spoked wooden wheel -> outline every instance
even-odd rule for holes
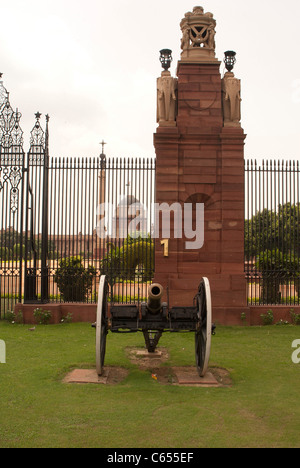
[[[100,278],[99,290],[98,295],[97,315],[96,326],[96,369],[98,375],[102,375],[103,371],[105,355],[106,347],[106,337],[108,332],[107,319],[107,305],[108,283],[106,278],[103,274]]]
[[[207,278],[202,278],[196,298],[197,298],[197,307],[198,321],[195,336],[195,352],[197,369],[200,376],[203,377],[207,370],[210,356],[212,325],[212,308],[210,286],[209,282]]]

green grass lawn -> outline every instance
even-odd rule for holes
[[[210,366],[228,368],[232,379],[232,386],[225,388],[199,388],[164,385],[152,379],[150,371],[142,371],[128,359],[125,349],[129,346],[144,346],[142,334],[118,335],[109,333],[107,343],[106,366],[123,366],[129,370],[128,377],[117,385],[67,384],[62,382],[63,377],[73,368],[86,368],[95,366],[95,330],[88,324],[65,324],[53,326],[38,326],[34,332],[28,331],[29,326],[11,324],[0,321],[0,338],[6,342],[6,364],[0,364],[0,447],[68,447],[145,448],[260,447],[300,447],[300,410],[299,399],[300,365],[292,362],[292,341],[300,338],[300,327],[292,326],[240,327],[218,327],[217,334],[213,337]],[[164,334],[159,345],[168,348],[170,359],[164,366],[194,366],[194,334]]]

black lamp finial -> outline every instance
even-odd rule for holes
[[[225,66],[228,72],[231,72],[236,62],[236,52],[234,51],[229,50],[229,51],[224,52],[225,56],[224,60]]]
[[[172,60],[172,50],[168,49],[162,49],[160,52],[160,61],[163,69],[166,71],[170,68]]]

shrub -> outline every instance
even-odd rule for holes
[[[289,322],[287,321],[283,321],[285,320],[281,319],[275,324],[278,325],[289,325]]]
[[[154,243],[150,236],[146,237],[139,236],[137,237],[131,237],[129,234],[120,248],[111,243],[108,244],[109,251],[105,257],[101,260],[101,274],[108,276],[109,282],[111,284],[125,280],[134,280],[137,276],[144,282],[151,280],[154,273]]]
[[[36,308],[33,313],[37,323],[41,325],[48,325],[51,318],[51,312],[47,310],[45,310],[41,308]]]
[[[294,311],[294,309],[291,309],[290,311],[291,319],[292,317],[292,322],[296,325],[300,325],[300,314],[296,314]]]
[[[286,254],[277,249],[269,250],[267,249],[259,253],[255,266],[261,272],[262,278],[262,301],[266,304],[280,304],[281,300],[280,285],[289,279],[293,278],[298,269],[298,257],[292,253]]]
[[[12,311],[6,311],[5,314],[5,320],[11,323],[15,321],[15,313]]]
[[[14,259],[18,259],[26,257],[25,256],[25,245],[17,244],[15,244],[13,248],[13,253]]]
[[[71,323],[73,318],[73,314],[72,313],[68,313],[65,317],[62,317],[61,322],[62,323]]]
[[[18,324],[23,323],[23,316],[22,311],[19,311],[16,315],[14,311],[6,311],[5,316],[5,320],[11,323],[16,323]]]
[[[8,261],[11,257],[11,251],[6,247],[2,247],[1,245],[0,250],[0,259],[4,261]]]
[[[86,269],[81,262],[80,257],[69,257],[61,260],[58,268],[55,273],[54,280],[57,284],[63,298],[64,302],[85,302],[88,294],[91,289],[94,278],[96,274],[96,271],[94,267],[90,265]]]
[[[270,308],[270,310],[268,310],[266,314],[261,314],[260,317],[262,318],[263,324],[264,325],[272,325],[274,319],[273,312]]]

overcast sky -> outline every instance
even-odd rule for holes
[[[21,125],[25,133],[24,137],[25,149],[28,149],[29,133],[34,123],[34,113],[38,111],[50,115],[50,152],[52,156],[98,156],[101,151],[100,143],[103,138],[107,143],[105,150],[108,156],[154,156],[153,135],[156,129],[156,79],[160,74],[159,49],[172,48],[174,58],[171,70],[174,77],[180,54],[181,33],[179,24],[185,13],[200,5],[207,11],[212,12],[217,22],[216,55],[222,61],[225,50],[231,49],[237,51],[236,77],[241,79],[242,91],[242,125],[247,135],[245,153],[246,158],[265,158],[296,159],[300,158],[300,0],[254,0],[250,2],[238,0],[209,0],[197,3],[185,0],[76,0],[0,0],[1,9],[0,48],[0,68],[5,86],[10,93],[11,105],[22,113]],[[225,69],[221,64],[222,75]]]

